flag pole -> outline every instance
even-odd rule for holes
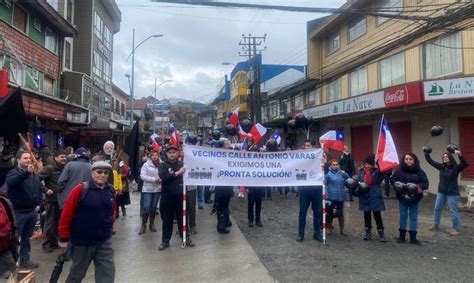
[[[382,116],[379,129],[379,136],[377,142],[377,146],[375,154],[375,160],[378,161],[378,150],[379,152],[378,144],[379,146],[382,131],[382,127],[384,119],[384,114],[382,114]]]
[[[326,208],[326,187],[323,181],[322,192],[322,219],[323,237],[323,245],[326,245],[326,232],[327,227],[326,220],[326,213],[327,215]],[[322,165],[321,168],[324,177],[324,164],[320,164]],[[324,155],[324,147],[322,147],[323,151],[322,155],[323,153]]]
[[[185,248],[187,243],[186,239],[187,233],[187,228],[186,217],[187,213],[186,208],[186,204],[187,192],[186,188],[185,179],[183,175],[183,191],[182,200],[183,204],[182,215],[182,243],[181,248]]]

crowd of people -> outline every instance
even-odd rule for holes
[[[110,141],[104,144],[103,151],[93,155],[85,148],[57,150],[49,156],[39,156],[38,152],[22,149],[18,150],[13,158],[9,148],[3,149],[0,164],[0,193],[5,194],[0,203],[2,209],[10,212],[12,225],[17,233],[9,238],[8,247],[0,252],[1,274],[7,274],[14,271],[17,259],[21,269],[35,269],[40,265],[31,259],[31,248],[30,239],[40,217],[43,234],[42,251],[48,253],[58,249],[73,262],[66,282],[80,282],[86,274],[90,263],[94,261],[96,282],[113,282],[115,277],[112,243],[114,231],[114,219],[126,215],[126,205],[130,204],[129,185],[129,168],[115,148],[114,143]],[[173,224],[177,223],[179,237],[184,238],[183,229],[187,231],[184,241],[186,247],[195,247],[190,235],[197,233],[196,220],[196,208],[203,209],[205,203],[213,203],[211,214],[215,214],[217,219],[216,229],[219,234],[229,234],[231,226],[229,203],[236,190],[240,196],[247,193],[248,227],[262,227],[262,200],[271,198],[272,188],[222,186],[218,187],[200,186],[187,186],[186,224],[183,228],[183,178],[186,171],[181,146],[166,144],[159,153],[148,147],[143,151],[138,188],[140,192],[140,208],[141,224],[138,234],[157,231],[155,224],[156,215],[160,215],[162,222],[160,251],[168,249],[173,233]],[[428,179],[415,153],[407,153],[402,156],[399,167],[387,173],[379,170],[374,155],[368,156],[364,161],[363,167],[356,169],[349,147],[345,146],[344,151],[333,159],[328,151],[323,153],[324,179],[328,212],[326,222],[329,235],[334,232],[333,219],[338,218],[340,235],[347,235],[344,218],[344,204],[348,190],[350,202],[359,197],[359,209],[363,212],[365,227],[364,240],[372,240],[372,217],[375,222],[378,240],[386,242],[382,213],[385,209],[382,183],[394,189],[399,203],[400,218],[398,243],[406,243],[406,233],[410,238],[410,243],[420,245],[417,235],[417,226],[419,203],[429,186]],[[468,166],[460,150],[456,150],[454,154],[444,152],[440,163],[433,160],[427,150],[424,154],[427,162],[439,171],[439,185],[431,230],[439,229],[442,208],[448,204],[453,226],[450,234],[454,236],[460,233],[458,174]],[[322,241],[323,216],[322,211],[323,185],[279,188],[280,194],[296,192],[299,199],[299,216],[296,242],[302,242],[305,238],[306,216],[310,205],[313,213],[313,240]],[[223,138],[217,146],[228,150],[241,150]],[[306,140],[301,149],[316,149],[316,141]],[[15,243],[19,238],[19,253]],[[459,158],[459,163],[454,159],[455,154]],[[213,190],[215,200],[210,199]]]

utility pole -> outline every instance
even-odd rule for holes
[[[261,123],[261,100],[260,85],[261,81],[260,72],[260,63],[259,65],[257,54],[261,54],[261,52],[266,51],[266,46],[261,45],[266,42],[266,34],[262,37],[242,34],[242,38],[238,45],[241,46],[242,51],[239,51],[239,56],[246,57],[248,58],[249,66],[249,73],[252,76],[248,78],[248,84],[250,91],[247,98],[249,103],[250,113],[251,120],[255,123]]]

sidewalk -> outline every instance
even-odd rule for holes
[[[226,235],[219,235],[216,230],[216,216],[209,216],[209,204],[202,210],[197,210],[198,234],[192,235],[192,240],[197,245],[193,248],[181,249],[179,236],[173,235],[170,248],[164,251],[157,251],[161,238],[161,219],[158,220],[157,227],[159,231],[155,233],[148,232],[142,236],[138,235],[140,221],[138,208],[139,196],[138,192],[131,195],[132,205],[127,206],[127,216],[118,218],[115,225],[117,234],[113,237],[113,245],[115,253],[116,282],[175,282],[179,281],[198,282],[275,282],[237,226],[235,221],[230,233]],[[46,254],[41,251],[41,240],[32,241],[32,260],[40,262],[41,266],[35,271],[37,275],[37,282],[47,282],[53,267],[57,252]],[[64,282],[69,270],[70,265],[68,261],[64,266],[59,282]],[[84,282],[94,282],[92,264]]]

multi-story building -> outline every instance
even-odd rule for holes
[[[35,146],[46,145],[53,148],[63,145],[64,137],[68,132],[77,127],[84,126],[89,123],[89,113],[88,109],[75,102],[68,94],[60,90],[59,83],[62,70],[62,51],[65,44],[65,38],[76,36],[78,32],[75,26],[66,20],[44,0],[34,1],[0,1],[0,58],[2,67],[7,69],[9,74],[9,86],[13,89],[20,88],[25,112],[27,116],[28,130],[35,138]]]
[[[71,41],[67,41],[64,50],[65,57],[64,64],[65,68],[61,85],[63,90],[69,93],[69,97],[77,103],[91,110],[91,122],[88,128],[81,129],[80,145],[94,147],[96,143],[100,143],[105,140],[113,138],[113,132],[110,126],[111,111],[116,108],[112,103],[113,35],[120,30],[121,13],[114,0],[63,0],[51,2],[58,3],[56,7],[68,21],[72,21],[79,31],[78,36]]]
[[[342,8],[387,11],[398,19],[373,15],[333,14],[317,25],[308,30],[308,77],[318,81],[314,89],[319,105],[302,110],[306,116],[311,116],[320,128],[319,135],[331,129],[344,129],[346,143],[351,145],[356,164],[360,165],[365,156],[375,151],[382,114],[384,114],[396,144],[399,156],[407,151],[423,156],[421,149],[428,139],[432,125],[441,125],[446,130],[442,136],[431,139],[429,145],[433,147],[433,157],[438,160],[449,142],[459,144],[467,160],[474,160],[474,117],[472,111],[474,104],[474,44],[473,18],[474,8],[472,1],[391,0],[361,1],[347,1]],[[422,159],[422,167],[427,171],[433,184],[437,184],[437,172]],[[474,167],[464,171],[460,180],[465,184],[474,179]],[[436,186],[431,186],[430,191],[436,191]],[[436,4],[436,9],[429,8]]]
[[[230,82],[227,75],[225,75],[222,81],[218,85],[218,94],[216,98],[212,101],[211,106],[215,108],[215,127],[222,130],[224,126],[227,119],[227,114],[235,109],[236,105],[233,109],[230,109],[229,101],[230,99]],[[246,105],[244,105],[243,111],[246,111]]]

